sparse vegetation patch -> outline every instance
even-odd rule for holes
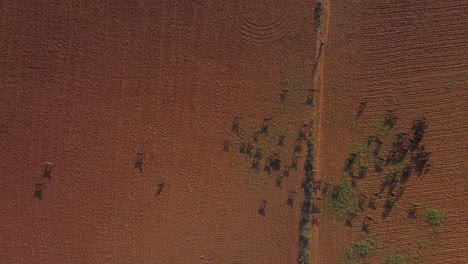
[[[438,209],[428,209],[426,212],[427,221],[433,226],[436,227],[440,227],[443,223],[445,220],[445,214],[442,210]]]
[[[385,264],[406,264],[407,262],[405,257],[401,255],[397,254],[390,254],[392,255],[388,255],[385,259]]]
[[[310,252],[309,248],[310,242],[310,232],[312,213],[311,206],[312,208],[312,200],[311,195],[313,191],[313,187],[312,183],[314,179],[314,142],[312,136],[308,141],[308,152],[306,166],[306,174],[304,180],[304,191],[305,197],[302,208],[302,217],[299,228],[300,230],[300,234],[299,241],[300,245],[299,256],[299,264],[310,264]]]
[[[373,252],[376,248],[376,242],[373,240],[363,240],[354,244],[354,251],[357,255],[361,257],[365,257]]]
[[[364,258],[373,253],[377,248],[377,242],[373,239],[364,239],[354,244],[347,249],[345,254],[343,258],[341,259],[339,263],[342,264],[358,264],[358,258]]]
[[[343,219],[347,215],[354,212],[355,208],[356,208],[357,202],[355,198],[357,192],[355,187],[352,186],[350,182],[346,179],[342,179],[334,188],[328,200],[327,207],[327,211],[331,212],[338,219]]]

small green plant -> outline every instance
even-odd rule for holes
[[[355,155],[359,157],[365,153],[366,149],[365,147],[358,145],[356,146],[354,146],[351,152],[355,154]]]
[[[351,153],[356,155],[355,163],[359,164],[358,165],[366,163],[368,157],[369,151],[369,147],[366,146],[368,145],[356,145],[352,147],[351,152]]]
[[[451,89],[455,88],[457,85],[457,83],[453,81],[447,81],[446,84],[446,88]]]
[[[400,163],[398,164],[391,169],[391,173],[393,173],[397,175],[401,174],[404,170],[406,166],[406,164],[402,163]]]
[[[382,117],[381,119],[376,119],[372,121],[372,126],[374,127],[375,131],[372,135],[373,136],[386,137],[392,133],[393,132],[392,129],[388,129],[385,125],[385,121]]]
[[[339,261],[340,264],[358,264],[358,258],[363,258],[373,253],[377,247],[377,243],[374,239],[368,238],[369,239],[362,240],[352,245],[352,246],[348,247],[344,255]]]
[[[399,98],[395,97],[392,97],[388,99],[389,102],[393,104],[399,104],[400,102]]]
[[[342,219],[350,213],[354,212],[357,205],[357,202],[355,198],[357,192],[355,186],[354,188],[348,180],[343,178],[335,187],[328,201],[327,206],[327,211],[333,213],[337,219]]]
[[[406,258],[404,256],[397,254],[390,254],[392,255],[388,255],[385,259],[385,264],[406,264]]]
[[[384,65],[382,68],[382,72],[385,74],[390,74],[394,72],[395,72],[395,67],[392,65],[386,64],[388,65]]]
[[[389,180],[393,179],[393,177],[396,177],[397,181],[402,180],[404,173],[405,169],[407,168],[407,164],[403,163],[399,163],[390,169],[390,171],[384,176]]]
[[[305,226],[304,227],[302,231],[301,230],[300,239],[301,239],[305,241],[309,241],[310,239],[310,227],[311,226],[307,225]]]
[[[418,16],[418,17],[415,21],[416,28],[419,30],[421,30],[429,27],[431,22],[432,22],[433,18],[434,17],[430,14],[426,13]]]
[[[351,152],[354,156],[355,154],[355,159],[351,162],[349,163],[345,169],[345,171],[349,171],[354,163],[357,166],[359,170],[359,174],[362,176],[366,173],[371,166],[370,162],[369,161],[370,150],[370,146],[366,145],[357,145],[352,148]]]
[[[420,241],[417,243],[418,249],[424,249],[430,246],[431,244],[431,242],[427,240],[423,240],[425,241]]]
[[[278,106],[280,107],[278,108],[280,113],[285,113],[286,111],[286,107],[282,104]]]
[[[345,253],[344,257],[343,257],[339,260],[339,264],[358,264],[358,262],[356,260],[356,256],[354,254],[354,250],[352,248],[348,248],[346,252]]]
[[[330,116],[331,116],[332,123],[335,124],[336,124],[338,120],[338,116],[336,112],[331,112]]]
[[[282,87],[287,88],[289,88],[291,84],[289,79],[284,79],[286,80],[283,80],[280,82]]]
[[[300,262],[298,263],[303,264],[310,264],[311,262],[310,253],[311,252],[307,251],[303,253],[300,258]]]
[[[376,248],[376,242],[373,240],[363,240],[354,244],[354,251],[357,255],[361,257],[365,257],[373,252]]]
[[[358,133],[362,132],[364,128],[363,125],[359,124],[359,122],[355,121],[352,124],[352,131],[356,133]]]
[[[384,120],[380,118],[376,119],[373,119],[372,121],[372,125],[374,129],[378,130],[384,126]]]
[[[431,242],[427,240],[422,240],[424,241],[419,241],[417,244],[417,249],[420,256],[424,255],[425,251],[433,244]]]
[[[426,216],[427,220],[432,226],[436,227],[440,227],[443,223],[445,220],[445,212],[439,209],[428,209],[426,212]]]

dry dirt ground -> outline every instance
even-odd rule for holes
[[[413,176],[408,180],[406,191],[388,217],[381,218],[383,199],[375,211],[367,208],[355,218],[353,228],[322,213],[312,231],[312,263],[338,263],[352,243],[370,237],[379,243],[377,249],[367,257],[355,259],[361,263],[382,263],[387,255],[399,253],[419,263],[466,263],[467,128],[467,54],[468,2],[463,0],[435,1],[346,0],[325,2],[321,28],[317,33],[314,18],[315,1],[137,1],[110,1],[106,4],[65,0],[36,2],[0,1],[0,187],[0,263],[233,263],[276,264],[297,263],[304,153],[297,170],[291,168],[289,177],[280,178],[280,172],[250,169],[252,160],[238,150],[242,143],[250,142],[266,156],[276,151],[285,165],[290,161],[296,135],[302,124],[314,117],[316,142],[317,178],[336,184],[344,176],[343,165],[354,145],[364,144],[388,109],[396,109],[398,121],[383,147],[388,150],[394,133],[410,131],[412,121],[423,116],[429,120],[424,142],[432,153],[429,172],[419,177]],[[447,218],[442,230],[434,232],[421,214],[429,208],[440,208],[446,212]],[[379,188],[378,174],[371,170],[357,185],[361,192],[369,194]],[[318,41],[326,41],[315,80],[311,77]],[[265,117],[273,117],[267,135],[260,135],[258,142],[251,140]],[[406,208],[413,202],[419,203],[421,213],[415,220],[406,218]],[[361,231],[360,225],[365,214],[374,217],[368,236]],[[309,88],[318,89],[315,105],[307,107],[304,103]],[[143,173],[134,168],[138,151],[144,151]],[[237,115],[242,116],[239,133],[231,133],[232,120]],[[53,163],[50,179],[43,177],[44,161]],[[356,117],[357,107],[362,100],[368,102],[362,116]],[[42,200],[34,196],[36,183],[43,183]],[[286,203],[290,191],[298,192],[292,207]],[[268,201],[264,216],[257,213],[262,199]],[[282,89],[290,91],[282,104],[279,97]],[[157,184],[165,181],[163,191],[157,196]],[[279,135],[285,135],[285,145],[277,145]],[[228,152],[223,149],[224,141],[230,141]]]
[[[303,170],[292,171],[280,188],[276,186],[276,175],[248,170],[250,165],[236,148],[240,140],[231,133],[231,122],[236,115],[242,115],[242,133],[249,137],[267,115],[273,117],[269,137],[262,136],[259,143],[266,148],[276,145],[276,137],[281,133],[286,134],[286,145],[278,151],[289,155],[295,134],[308,112],[304,103],[314,56],[315,39],[313,13],[314,1],[169,1],[107,1],[99,5],[96,1],[0,1],[0,117],[0,188],[0,263],[294,263],[298,254],[298,231],[301,196],[297,197],[292,208],[286,204],[290,189],[300,192]],[[134,168],[137,151],[144,151],[143,173]],[[44,161],[53,163],[51,178],[43,177]],[[284,87],[291,91],[285,103],[279,104],[279,94]],[[257,214],[261,199],[268,200],[265,217]],[[36,183],[43,183],[42,201],[34,196]],[[222,151],[225,139],[233,142],[228,152]],[[157,185],[165,181],[164,190],[156,197]]]
[[[322,86],[321,104],[319,113],[321,124],[318,130],[318,178],[335,183],[344,176],[343,166],[354,146],[365,144],[367,138],[375,129],[375,124],[382,120],[387,110],[395,109],[398,120],[392,132],[383,142],[383,150],[389,150],[394,135],[400,132],[410,133],[412,122],[421,117],[426,117],[428,125],[423,141],[432,155],[429,162],[430,170],[420,178],[413,174],[406,184],[406,191],[387,218],[382,217],[384,198],[377,201],[377,210],[367,208],[355,218],[352,229],[345,225],[345,221],[335,221],[325,217],[319,218],[319,225],[314,228],[313,251],[314,263],[338,263],[352,244],[369,237],[379,243],[375,252],[367,257],[354,259],[360,263],[382,263],[389,254],[402,254],[411,263],[467,263],[466,243],[467,235],[467,169],[468,87],[468,24],[467,1],[352,1],[325,1],[327,20],[324,30],[325,45],[323,63],[319,82]],[[425,222],[423,214],[429,207],[445,210],[447,217],[443,230],[436,232]],[[357,187],[366,195],[379,191],[379,184],[383,176],[370,170],[363,180],[358,180]],[[370,215],[374,220],[367,236],[361,230],[361,224],[365,215]],[[412,203],[419,203],[418,219],[408,219],[406,210]],[[360,118],[356,117],[358,106],[363,100],[368,102]]]

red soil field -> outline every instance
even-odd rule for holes
[[[229,152],[223,152],[223,141],[237,141],[231,132],[231,122],[235,115],[242,115],[242,127],[257,128],[265,116],[273,116],[272,136],[284,131],[288,142],[281,152],[288,153],[295,133],[309,113],[305,106],[297,107],[294,101],[305,99],[315,55],[314,1],[185,1],[109,1],[99,4],[92,1],[0,1],[0,83],[2,93],[0,97],[0,174],[1,178],[0,263],[295,263],[298,253],[298,230],[302,197],[298,196],[292,209],[285,203],[290,190],[299,191],[304,174],[302,170],[293,171],[278,189],[273,175],[252,172],[233,144]],[[279,94],[285,86],[291,89],[291,98],[279,109]],[[143,173],[134,168],[137,151],[144,151]],[[36,183],[44,183],[42,200],[33,197]],[[50,181],[43,176],[44,162],[53,163]],[[269,201],[264,218],[257,211],[261,199]],[[273,146],[274,138],[261,138],[262,144]],[[160,196],[155,194],[159,182],[166,182]]]
[[[468,1],[326,1],[327,15],[323,38],[326,42],[320,78],[321,90],[318,135],[318,178],[335,183],[344,176],[343,166],[354,144],[365,144],[368,136],[374,131],[373,124],[384,117],[387,109],[395,109],[398,117],[394,132],[384,143],[383,149],[389,150],[392,136],[400,132],[409,132],[413,121],[421,117],[427,117],[428,128],[423,141],[432,153],[429,172],[421,177],[411,176],[407,183],[405,193],[387,218],[381,217],[384,199],[379,200],[377,210],[366,209],[355,218],[353,227],[346,226],[344,221],[337,221],[322,217],[313,231],[313,263],[337,263],[344,258],[346,248],[370,235],[379,244],[374,253],[364,258],[355,259],[360,263],[382,263],[388,254],[398,253],[417,263],[467,263],[466,245],[467,233],[467,158],[468,74],[467,31],[468,25]],[[447,218],[442,232],[433,232],[422,214],[429,208],[438,208],[445,211]],[[362,192],[368,195],[378,190],[381,175],[371,172],[356,184]],[[407,207],[414,202],[419,204],[420,214],[417,219],[409,220],[406,216]],[[368,214],[374,219],[368,236],[361,231],[362,220]],[[368,101],[363,114],[357,118],[356,114],[359,104],[364,101]]]
[[[261,148],[264,156],[276,151],[285,165],[290,162],[297,133],[305,121],[314,123],[316,178],[334,184],[345,176],[343,166],[354,146],[364,144],[388,109],[395,109],[399,121],[383,141],[383,152],[390,151],[393,136],[400,132],[410,133],[412,121],[425,116],[428,125],[423,142],[432,153],[429,172],[421,176],[412,175],[407,182],[405,193],[387,218],[382,217],[384,199],[379,199],[376,211],[366,207],[353,221],[353,227],[321,212],[311,232],[311,263],[341,263],[348,249],[358,241],[370,237],[378,243],[377,250],[364,258],[357,258],[358,263],[383,263],[387,255],[399,253],[416,263],[468,263],[466,252],[467,226],[466,220],[468,103],[467,1],[381,1],[359,0],[325,1],[320,27],[316,27],[314,13],[317,1],[120,1],[101,3],[59,0],[38,2],[0,1],[0,121],[0,216],[0,263],[227,263],[282,264],[297,263],[301,214],[303,170],[306,147],[303,143],[298,169],[291,169],[288,177],[280,178],[280,172],[250,169],[252,160],[238,150],[242,143],[252,142],[255,150]],[[368,195],[378,190],[382,175],[371,170],[356,183],[359,191]],[[447,217],[441,231],[434,231],[424,219],[424,211],[431,208],[443,209]],[[251,140],[265,117],[273,117],[267,135],[260,134],[258,142]],[[362,233],[360,224],[367,214],[374,218],[369,234]],[[406,209],[413,203],[419,203],[419,212],[417,219],[408,219]],[[134,166],[139,150],[145,153],[142,173]],[[315,75],[311,76],[321,40],[325,41]],[[304,104],[309,89],[317,90],[313,106]],[[232,133],[231,126],[235,116],[241,116],[239,133]],[[45,161],[53,163],[51,178],[43,177]],[[35,197],[35,186],[43,182],[42,200]],[[286,203],[290,190],[298,193],[291,206]],[[361,116],[356,116],[358,105],[365,100],[367,104]],[[264,217],[258,213],[262,199],[267,201]],[[282,88],[289,91],[284,102],[279,101]],[[285,136],[285,145],[276,144],[280,135]],[[157,190],[160,182],[166,183],[159,196]],[[225,141],[231,143],[226,151],[222,148]]]

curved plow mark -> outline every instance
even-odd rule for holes
[[[275,17],[269,14],[267,7],[261,8],[258,7],[253,10],[249,10],[253,15],[249,15],[248,11],[244,12],[247,14],[242,17],[240,32],[243,39],[247,42],[255,44],[266,44],[280,41],[286,37],[291,33],[292,25],[294,25],[295,19],[290,17],[284,13],[280,17]]]

